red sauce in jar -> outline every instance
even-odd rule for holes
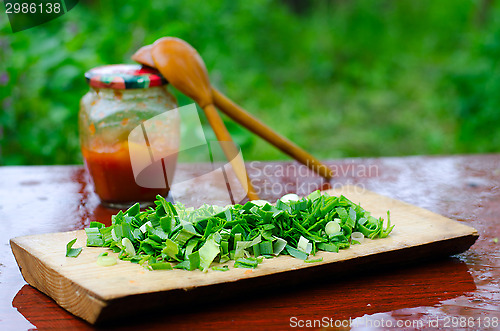
[[[95,191],[105,203],[132,203],[137,202],[154,201],[157,194],[164,196],[168,194],[169,188],[164,179],[159,185],[167,186],[167,188],[148,188],[138,185],[134,176],[133,170],[130,158],[128,143],[123,142],[111,148],[100,149],[95,147],[91,150],[82,147],[82,153],[84,157],[86,166],[93,180]],[[168,157],[164,163],[168,165],[167,171],[170,171],[172,175],[176,162],[176,155]]]

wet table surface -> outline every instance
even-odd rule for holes
[[[476,228],[481,236],[467,252],[446,259],[425,261],[347,276],[340,279],[305,282],[300,287],[284,288],[237,297],[221,302],[201,304],[198,308],[180,307],[175,311],[135,316],[100,328],[133,330],[162,329],[166,326],[173,329],[282,329],[312,326],[317,328],[342,326],[356,330],[377,329],[399,326],[409,329],[447,328],[452,329],[499,329],[500,307],[500,259],[498,238],[500,234],[500,155],[472,155],[468,156],[419,157],[332,160],[326,163],[338,174],[330,184],[294,162],[251,162],[247,164],[250,176],[261,198],[274,201],[283,194],[292,192],[303,195],[317,189],[325,189],[345,184],[357,184],[375,192],[425,208]],[[75,329],[88,330],[96,328],[69,314],[48,297],[30,286],[23,280],[9,246],[9,239],[17,236],[82,229],[93,219],[109,224],[111,215],[117,211],[101,206],[90,185],[85,170],[80,166],[37,166],[33,167],[0,167],[0,330],[51,329]],[[201,203],[192,194],[193,204]],[[189,166],[179,170],[189,174]]]

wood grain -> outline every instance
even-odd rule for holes
[[[19,237],[11,240],[11,247],[25,280],[31,285],[50,296],[61,306],[72,313],[92,323],[102,322],[130,312],[131,308],[136,310],[138,306],[144,309],[167,305],[172,302],[188,304],[201,297],[206,298],[216,293],[223,296],[230,296],[239,291],[247,291],[264,286],[298,283],[317,277],[340,274],[384,264],[394,264],[432,257],[455,254],[464,251],[474,243],[479,235],[475,229],[418,207],[351,186],[346,186],[341,189],[328,192],[335,195],[343,194],[355,202],[359,203],[377,217],[385,217],[387,210],[391,210],[391,220],[396,226],[390,237],[382,239],[367,240],[361,245],[356,245],[336,253],[321,252],[316,254],[324,260],[318,263],[308,263],[286,256],[265,260],[256,270],[237,269],[233,268],[226,272],[210,271],[203,273],[198,271],[190,272],[179,270],[150,272],[135,264],[123,261],[112,267],[100,267],[95,262],[98,254],[106,249],[85,247],[77,259],[65,257],[66,242],[78,237],[75,247],[83,247],[85,243],[85,232],[80,231]]]

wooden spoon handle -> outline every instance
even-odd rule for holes
[[[238,179],[243,187],[247,189],[247,195],[250,200],[258,200],[259,198],[252,185],[247,173],[246,174],[245,166],[241,159],[235,156],[239,153],[238,152],[228,131],[223,121],[215,108],[211,103],[203,108],[206,116],[218,140],[231,142],[231,144],[220,144],[227,158],[230,162]]]
[[[212,87],[212,92],[214,104],[216,106],[223,112],[235,121],[237,122],[273,145],[299,162],[305,165],[310,169],[326,179],[330,180],[333,176],[332,170],[331,170],[317,159],[286,138],[277,133],[252,115],[240,107],[216,89]]]

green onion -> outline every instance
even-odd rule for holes
[[[273,254],[273,243],[270,241],[264,241],[259,244],[259,248],[262,255],[269,255]]]
[[[107,252],[103,253],[101,253],[98,257],[96,263],[101,266],[105,267],[112,266],[117,264],[117,261],[115,257],[107,255]]]
[[[274,241],[272,254],[278,256],[283,250],[286,246],[287,245],[287,241],[283,239],[278,237],[274,237],[275,241]]]
[[[226,265],[222,265],[224,266],[214,266],[213,265],[212,270],[219,271],[228,271],[229,269],[230,268]]]
[[[322,256],[321,258],[313,259],[308,259],[303,262],[310,263],[322,262],[323,260]]]
[[[236,260],[234,266],[236,268],[256,268],[261,261],[255,258],[239,258],[237,259]]]
[[[103,228],[105,227],[103,223],[95,221],[91,221],[93,222],[90,222],[89,228],[93,228],[94,227],[99,228],[97,229]]]
[[[339,250],[339,246],[333,243],[322,243],[318,244],[318,249],[329,252],[338,252]]]
[[[87,236],[87,246],[105,247],[118,254],[119,259],[137,263],[151,270],[166,269],[200,270],[207,272],[213,263],[225,263],[232,259],[236,268],[256,268],[262,259],[282,255],[289,255],[309,263],[321,261],[321,259],[310,259],[317,251],[338,252],[362,241],[364,237],[372,238],[386,238],[393,229],[388,212],[386,226],[384,219],[374,217],[367,211],[343,196],[334,197],[316,191],[303,198],[293,194],[285,195],[273,205],[265,201],[250,201],[243,205],[238,204],[224,207],[204,205],[197,209],[187,208],[181,204],[172,204],[159,195],[154,206],[141,212],[139,203],[112,216],[112,226],[106,227],[100,222],[91,222],[90,227],[85,229]],[[99,265],[116,265],[116,258],[103,255],[98,258]],[[81,249],[71,248],[76,240],[67,246],[67,256],[77,255]],[[213,270],[229,270],[226,265],[210,268]]]
[[[250,241],[238,241],[236,246],[235,253],[235,257],[243,257],[244,253],[243,254],[244,250],[254,246],[260,243],[261,241],[261,237],[259,234],[254,240]]]
[[[66,257],[71,257],[76,258],[81,253],[82,249],[83,248],[72,248],[72,247],[75,243],[77,240],[77,238],[74,239],[67,243],[66,248]]]
[[[286,248],[289,254],[294,257],[298,259],[306,260],[308,256],[308,254],[304,252],[287,245]]]
[[[340,232],[341,230],[339,223],[335,221],[331,221],[327,223],[325,227],[325,231],[327,235],[332,235],[332,234]]]
[[[134,247],[130,239],[126,238],[122,238],[122,244],[124,247],[125,252],[131,257],[135,256],[136,254]]]
[[[353,232],[351,235],[351,241],[352,243],[356,242],[358,244],[362,243],[364,240],[364,235],[360,232]]]
[[[179,252],[179,249],[178,244],[170,239],[167,239],[164,244],[165,245],[163,249],[162,250],[162,254],[166,255],[166,256],[178,261],[179,261],[179,258],[177,256]]]
[[[156,262],[158,263],[153,263],[149,264],[152,270],[171,270],[173,269],[170,263],[166,262]]]
[[[219,246],[215,241],[214,236],[212,233],[205,243],[200,249],[199,251],[200,265],[200,269],[205,272],[210,266],[213,261],[217,256],[220,253]]]
[[[292,201],[296,201],[300,200],[300,197],[296,194],[290,193],[292,194],[287,194],[280,198],[281,201],[285,203],[292,202]]]
[[[267,204],[271,204],[266,200],[253,200],[250,202],[257,206],[262,207],[266,205]]]
[[[199,268],[201,260],[200,257],[200,251],[195,251],[197,252],[190,253],[188,257],[190,265],[189,270],[194,270]]]
[[[191,270],[191,265],[189,260],[185,260],[175,265],[173,268],[176,269]]]
[[[87,246],[96,246],[98,247],[103,245],[104,243],[100,230],[96,227],[92,227],[90,228],[85,228],[85,231],[87,235]]]
[[[299,239],[297,246],[297,249],[307,254],[309,254],[310,253],[312,249],[312,245],[305,237],[301,236]]]

